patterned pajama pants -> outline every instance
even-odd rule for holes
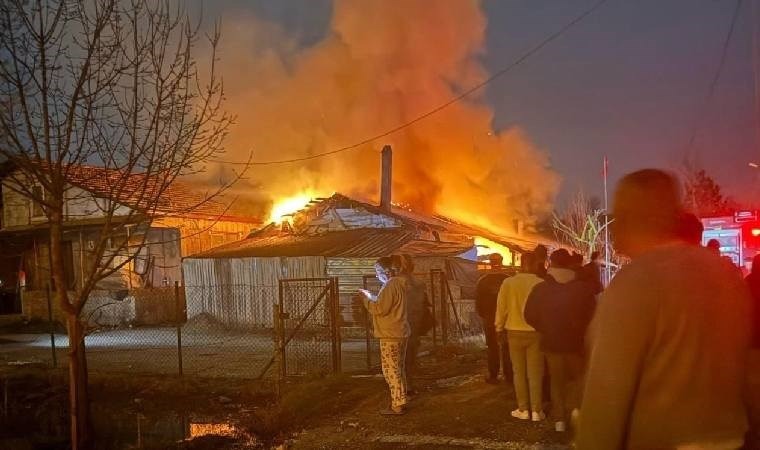
[[[382,370],[385,379],[390,391],[391,397],[391,406],[397,408],[406,405],[407,401],[406,391],[407,387],[404,365],[407,341],[405,340],[390,340],[380,339],[380,350]]]

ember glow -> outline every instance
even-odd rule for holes
[[[313,191],[304,191],[292,196],[287,197],[277,200],[273,205],[270,213],[269,222],[273,222],[279,224],[283,222],[289,216],[306,207],[313,198],[320,197]]]

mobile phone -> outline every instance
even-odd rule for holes
[[[367,298],[367,300],[374,302],[377,301],[377,297],[368,290],[364,289],[359,289],[359,292]]]

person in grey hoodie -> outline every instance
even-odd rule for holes
[[[391,402],[389,407],[380,411],[381,415],[400,415],[404,414],[408,399],[404,365],[407,341],[411,333],[407,317],[406,295],[408,288],[408,280],[400,275],[394,270],[392,257],[382,257],[376,262],[375,267],[377,278],[383,285],[376,297],[366,290],[362,290],[364,305],[373,317],[374,335],[380,342],[381,364],[383,374],[390,390]]]

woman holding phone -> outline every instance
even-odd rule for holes
[[[407,402],[407,390],[404,365],[407,341],[410,335],[410,327],[407,320],[406,295],[408,280],[404,277],[400,277],[394,268],[393,259],[389,257],[381,257],[375,264],[376,275],[382,286],[377,297],[365,290],[361,290],[363,297],[363,303],[373,318],[374,334],[380,342],[381,363],[383,374],[390,391],[391,403],[389,407],[380,411],[381,415],[404,415]]]

